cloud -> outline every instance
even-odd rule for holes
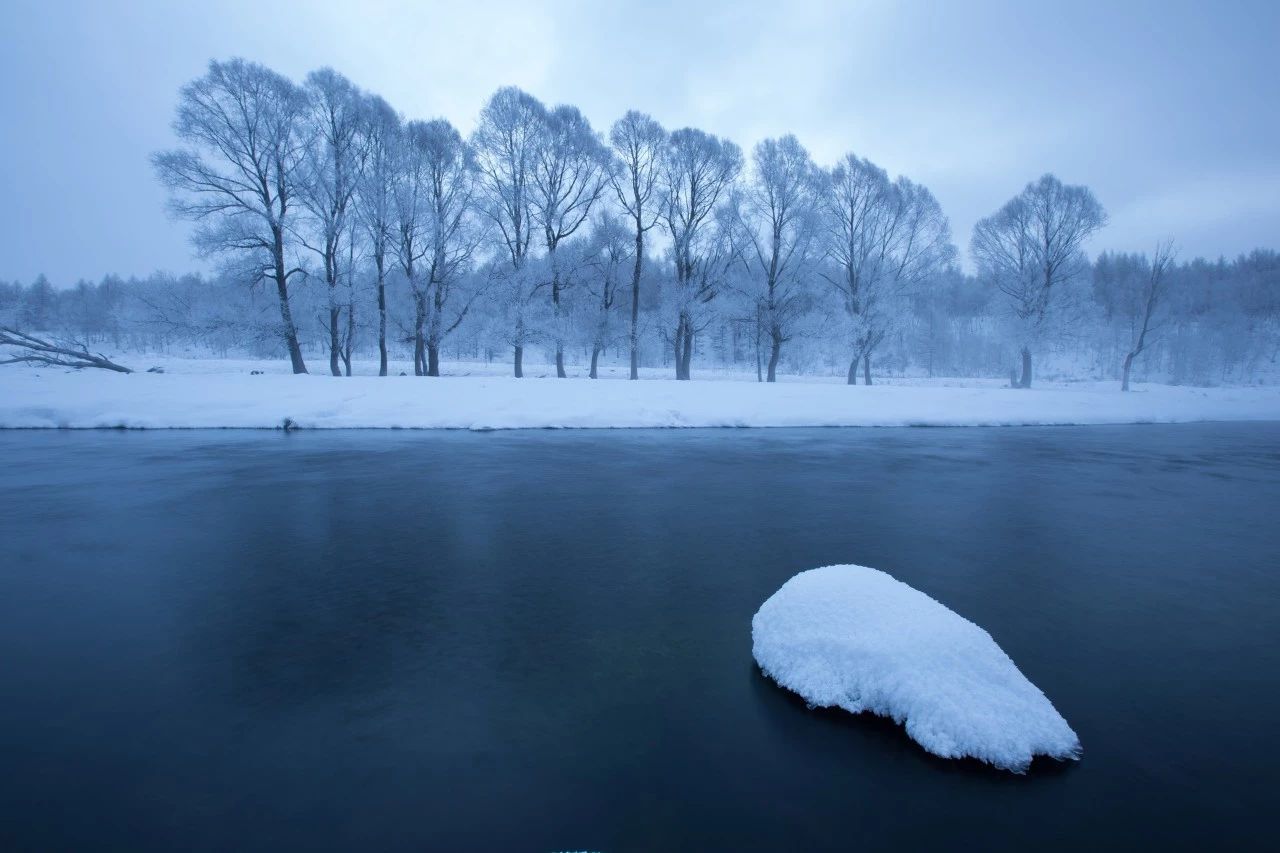
[[[669,127],[697,126],[732,139],[748,151],[761,138],[794,132],[820,163],[852,151],[929,186],[950,216],[958,244],[966,245],[972,225],[1044,171],[1090,186],[1112,213],[1113,224],[1099,239],[1116,248],[1142,248],[1170,230],[1199,252],[1235,251],[1241,243],[1273,243],[1280,226],[1275,177],[1280,171],[1280,115],[1264,100],[1280,70],[1280,59],[1268,40],[1280,24],[1280,4],[1232,5],[1208,12],[1198,5],[1137,0],[1120,6],[1088,0],[1053,8],[995,2],[713,2],[574,0],[540,3],[481,0],[453,3],[392,0],[347,4],[293,0],[225,0],[180,5],[163,0],[46,4],[0,1],[0,30],[21,34],[0,56],[0,96],[9,133],[0,136],[0,176],[9,194],[0,215],[0,277],[30,279],[42,269],[58,281],[192,265],[183,226],[165,221],[160,192],[145,164],[148,153],[171,142],[168,129],[179,85],[200,74],[209,59],[239,55],[262,62],[300,81],[313,68],[330,65],[412,118],[445,117],[468,133],[487,97],[500,85],[517,84],[550,103],[576,103],[601,131],[631,107],[649,112]],[[1194,62],[1167,47],[1171,44],[1194,45]],[[76,251],[67,252],[58,232],[74,234]]]
[[[1113,210],[1108,231],[1098,239],[1109,246],[1122,246],[1136,250],[1148,249],[1161,239],[1174,239],[1187,251],[1212,257],[1218,254],[1234,254],[1275,240],[1276,223],[1280,222],[1280,170],[1228,172],[1197,176],[1166,187],[1155,187]],[[1212,234],[1215,239],[1206,239],[1205,234]]]

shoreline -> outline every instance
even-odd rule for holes
[[[766,384],[727,378],[629,381],[479,376],[399,377],[262,374],[209,370],[219,365],[208,361],[193,364],[193,372],[114,374],[21,368],[0,372],[0,429],[446,429],[450,430],[939,427],[1058,426],[1280,420],[1280,387],[1195,388],[1142,383],[1126,394],[1113,383],[1047,383],[1031,389],[1012,389],[989,380],[907,380],[911,383],[856,386],[817,381],[792,381]]]

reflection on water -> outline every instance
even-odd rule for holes
[[[858,849],[951,844],[960,834],[981,848],[1260,841],[1279,742],[1270,711],[1280,697],[1280,580],[1277,576],[1280,424],[1077,428],[513,433],[9,433],[0,437],[0,536],[9,559],[0,562],[0,847],[265,848],[700,849]],[[758,674],[750,658],[750,615],[792,573],[833,562],[860,562],[890,571],[988,629],[1081,734],[1086,756],[1079,765],[1036,764],[1028,779],[927,755],[889,721],[811,709]]]

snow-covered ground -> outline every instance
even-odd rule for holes
[[[930,752],[946,758],[973,757],[1005,769],[1023,773],[1036,754],[1066,760],[1080,757],[1080,740],[1038,687],[1029,682],[988,633],[921,592],[877,570],[855,565],[837,565],[806,571],[794,576],[763,604],[752,621],[753,655],[765,673],[815,706],[840,707],[854,713],[869,711],[904,724],[908,734]]]
[[[206,428],[280,428],[287,420],[301,428],[455,428],[472,429],[626,427],[745,427],[1088,424],[1237,420],[1280,420],[1280,388],[1202,388],[1138,385],[1133,393],[1121,394],[1116,383],[1047,384],[1030,390],[1010,390],[997,380],[892,380],[869,387],[847,387],[835,377],[787,377],[775,385],[755,383],[751,374],[701,372],[690,382],[670,381],[668,371],[647,370],[641,382],[622,381],[623,372],[612,367],[599,382],[578,375],[562,381],[545,365],[531,365],[522,381],[506,376],[509,365],[449,364],[442,379],[398,375],[409,365],[395,363],[390,377],[378,378],[374,364],[359,363],[354,378],[336,378],[321,374],[291,376],[287,363],[276,361],[135,358],[126,362],[142,370],[155,365],[166,372],[124,374],[15,366],[0,367],[0,428]]]

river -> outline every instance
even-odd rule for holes
[[[1280,742],[1280,423],[1051,428],[456,432],[6,432],[0,443],[0,848],[830,850],[936,846],[1021,850],[1033,847],[1263,845],[1271,831]],[[1080,763],[1037,762],[1025,777],[927,755],[890,721],[808,708],[759,673],[751,657],[750,617],[763,601],[797,571],[847,561],[886,570],[987,629],[1081,735]]]

